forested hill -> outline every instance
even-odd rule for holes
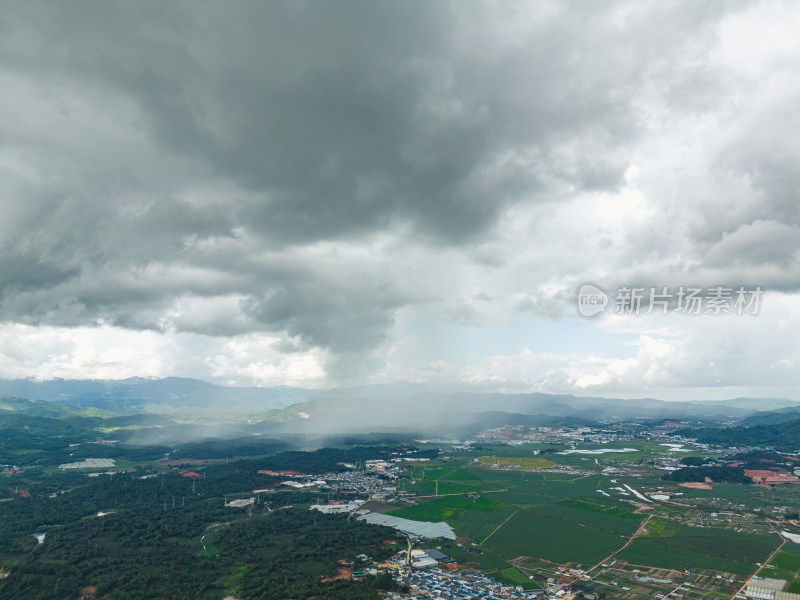
[[[708,478],[717,483],[723,482],[749,484],[753,481],[744,474],[744,470],[740,467],[720,466],[701,466],[697,467],[686,467],[663,475],[662,479],[670,481],[683,482],[703,482]]]
[[[693,429],[680,429],[673,433],[689,438],[693,438],[701,442],[729,446],[770,446],[788,452],[793,452],[800,449],[800,417],[783,423],[764,424],[760,425],[717,428],[710,427]]]
[[[775,410],[758,412],[744,418],[741,424],[744,426],[767,425],[779,424],[796,419],[800,419],[800,408],[794,407],[787,407]]]
[[[300,509],[268,512],[261,507],[251,519],[234,514],[219,503],[212,504],[194,500],[190,508],[160,510],[132,507],[110,513],[104,517],[84,518],[47,529],[47,543],[38,546],[30,534],[22,557],[8,577],[0,581],[0,597],[51,600],[86,597],[114,600],[143,600],[153,598],[171,598],[177,600],[218,600],[235,578],[238,582],[238,597],[244,600],[271,598],[298,600],[314,597],[329,600],[378,600],[385,595],[377,590],[398,590],[398,586],[388,574],[367,578],[363,581],[321,581],[322,576],[335,574],[339,560],[353,561],[360,552],[379,560],[386,559],[396,548],[382,542],[396,535],[395,530],[347,519],[345,515],[325,515]],[[213,542],[213,553],[199,541],[205,533]]]

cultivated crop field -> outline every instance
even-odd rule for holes
[[[761,535],[738,533],[733,531],[720,529],[679,526],[670,529],[666,528],[653,532],[648,536],[637,539],[616,557],[633,564],[673,568],[681,570],[692,567],[729,571],[735,573],[751,573],[755,571],[754,563],[764,561],[781,542],[776,535]]]
[[[789,584],[787,591],[794,593],[800,593],[800,545],[792,543],[787,543],[783,548],[781,552],[776,555],[771,564],[775,566],[777,570],[771,571],[762,571],[766,576],[787,580]]]
[[[635,465],[633,479],[629,474],[609,475],[599,473],[608,462],[620,459],[625,470],[638,458],[667,454],[658,444],[634,442],[637,453],[601,455],[597,459],[574,455],[547,454],[547,459],[531,454],[531,448],[493,448],[444,464],[432,464],[425,468],[424,490],[433,489],[436,478],[440,494],[462,490],[462,495],[442,496],[393,513],[407,518],[448,521],[460,536],[471,539],[476,545],[458,549],[459,561],[489,567],[502,581],[521,581],[529,575],[541,579],[566,568],[588,568],[607,560],[627,572],[624,584],[608,585],[620,599],[649,598],[656,593],[668,593],[682,581],[688,585],[680,591],[686,599],[726,598],[781,542],[776,534],[741,533],[739,521],[727,523],[724,514],[738,514],[734,503],[764,506],[756,497],[759,493],[777,500],[780,492],[755,490],[743,486],[715,485],[712,491],[682,490],[685,502],[678,497],[672,502],[647,503],[620,489],[624,482],[645,494],[670,487],[653,472]],[[780,575],[789,581],[792,589],[800,590],[800,544],[797,553],[786,551],[776,556],[770,576]],[[674,573],[675,585],[638,581],[639,573]],[[639,537],[630,541],[648,514],[652,516]],[[606,566],[593,571],[594,578],[605,578]],[[547,472],[524,472],[550,465]],[[750,531],[758,531],[750,521],[743,521]],[[479,549],[483,554],[469,554],[468,549]],[[694,517],[685,519],[688,510]],[[617,483],[613,477],[625,478]]]
[[[506,508],[504,504],[496,501],[486,496],[479,496],[475,494],[457,496],[444,496],[416,505],[390,512],[394,516],[423,521],[457,521],[466,511],[479,512],[490,514]]]
[[[561,564],[572,563],[591,565],[601,560],[622,546],[627,540],[624,533],[631,534],[638,526],[638,521],[557,505],[550,505],[542,508],[518,512],[484,543],[495,552],[511,559],[521,556],[541,558]],[[617,530],[621,525],[625,532]],[[559,514],[563,508],[564,518]]]
[[[484,543],[493,551],[509,559],[521,556],[530,556],[544,559],[563,564],[575,562],[585,565],[591,565],[607,556],[624,544],[626,540],[619,534],[610,532],[579,524],[546,517],[534,511],[521,511],[516,514],[490,538]]]
[[[479,542],[485,539],[494,531],[504,523],[516,511],[511,507],[505,505],[502,509],[492,512],[466,511],[457,519],[452,522],[453,527],[458,534],[468,537]]]
[[[479,463],[483,465],[497,465],[505,467],[518,467],[522,469],[551,469],[554,465],[551,461],[537,456],[523,456],[519,457],[503,456],[499,457],[493,456],[484,456],[479,458]]]
[[[447,521],[458,534],[479,542],[488,536],[515,512],[514,508],[485,496],[478,496],[471,494],[463,496],[448,496],[440,497],[424,503],[390,512],[395,516],[417,520],[428,521]]]
[[[549,518],[570,523],[628,536],[634,533],[642,521],[642,517],[632,513],[610,514],[594,508],[593,504],[563,501],[559,503],[538,507],[530,512],[539,515],[543,518]]]
[[[527,509],[538,505],[554,503],[564,499],[586,495],[597,496],[596,488],[607,481],[606,477],[600,475],[582,476],[566,475],[557,473],[549,474],[536,474],[508,473],[508,475],[517,475],[525,478],[507,480],[507,491],[491,492],[490,497],[522,509]],[[492,473],[499,475],[503,473]]]

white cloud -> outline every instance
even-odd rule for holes
[[[106,327],[88,327],[72,328],[38,327],[15,324],[0,325],[0,378],[30,378],[44,380],[56,378],[73,379],[119,379],[136,376],[145,377],[157,377],[169,374],[173,366],[170,362],[169,341],[152,332],[138,332]]]
[[[797,364],[800,221],[797,210],[800,40],[791,33],[800,8],[786,3],[713,4],[619,2],[610,6],[521,3],[499,11],[495,5],[362,6],[355,20],[347,6],[234,5],[230,10],[176,5],[103,5],[91,23],[56,3],[20,6],[0,28],[0,109],[0,196],[0,376],[49,378],[186,375],[239,384],[319,386],[405,379],[523,390],[621,394],[779,393],[798,385],[790,365]],[[762,285],[768,305],[758,319],[607,318],[585,323],[574,316],[574,293],[586,281],[603,286]],[[276,26],[285,17],[297,30]]]

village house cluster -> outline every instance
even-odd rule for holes
[[[445,598],[455,600],[527,600],[535,598],[545,598],[542,592],[525,592],[521,586],[511,586],[501,584],[487,575],[477,572],[444,571],[438,568],[430,568],[422,570],[416,569],[401,568],[396,571],[394,578],[399,583],[408,585],[412,595],[392,594],[392,598],[406,600],[437,599]]]

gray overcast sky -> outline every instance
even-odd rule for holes
[[[0,43],[0,377],[111,378],[180,375],[233,384],[322,387],[405,380],[500,390],[711,398],[748,394],[800,397],[800,195],[800,4],[793,2],[344,2],[2,2]],[[760,286],[764,291],[758,316],[578,316],[575,291],[586,281],[614,292],[618,287]]]

